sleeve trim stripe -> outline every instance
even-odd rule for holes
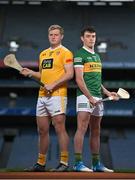
[[[66,63],[73,62],[73,59],[68,59],[67,58]]]
[[[74,67],[85,67],[82,65],[74,65]]]

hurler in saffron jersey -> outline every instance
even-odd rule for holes
[[[64,47],[61,43],[64,36],[64,31],[62,27],[58,25],[51,25],[48,30],[48,37],[50,45],[48,49],[43,50],[40,54],[39,61],[39,72],[33,71],[27,68],[24,68],[21,73],[26,76],[30,74],[31,76],[40,80],[44,84],[44,88],[40,86],[39,94],[36,111],[38,131],[39,133],[39,152],[38,156],[37,163],[33,166],[25,170],[32,171],[45,171],[47,153],[49,146],[49,132],[50,122],[51,120],[55,130],[58,138],[60,153],[60,162],[58,166],[51,171],[66,171],[68,168],[68,151],[69,137],[66,131],[65,124],[65,116],[67,104],[67,83],[73,76],[73,56],[70,50]]]

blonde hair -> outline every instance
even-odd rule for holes
[[[48,29],[48,33],[49,32],[52,30],[58,29],[60,31],[61,35],[64,35],[64,29],[59,25],[53,24],[55,25],[51,25]]]

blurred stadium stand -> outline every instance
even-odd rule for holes
[[[125,130],[126,131],[121,131],[121,134],[119,134],[119,138],[116,136],[118,136],[115,131],[113,132],[112,130],[112,134],[109,140],[109,144],[111,152],[113,162],[112,162],[114,167],[117,167],[115,168],[120,169],[120,166],[122,169],[126,169],[127,167],[131,169],[134,167],[135,167],[135,163],[133,159],[135,150],[135,145],[134,147],[135,141],[135,133],[133,131]]]
[[[102,57],[103,65],[103,83],[108,89],[116,91],[119,87],[123,87],[130,92],[131,96],[130,100],[121,100],[117,102],[105,102],[105,110],[102,123],[101,144],[101,156],[102,160],[108,167],[116,169],[134,169],[135,165],[133,160],[135,149],[134,140],[135,134],[134,130],[135,120],[135,81],[134,77],[135,63],[134,41],[135,37],[135,25],[134,21],[135,17],[135,2],[126,2],[119,6],[111,6],[109,1],[106,1],[104,6],[100,6],[94,5],[94,2],[90,2],[88,6],[82,6],[77,2],[41,2],[41,5],[30,5],[28,1],[21,1],[25,3],[17,4],[13,1],[4,0],[5,4],[0,2],[0,168],[24,168],[31,165],[36,161],[38,136],[37,135],[35,117],[35,110],[39,86],[33,81],[21,76],[17,71],[3,66],[3,59],[7,54],[11,53],[15,53],[17,58],[23,66],[38,70],[38,58],[40,51],[48,47],[47,29],[52,24],[59,24],[63,26],[65,30],[65,36],[63,44],[74,52],[80,45],[80,31],[83,26],[91,24],[96,26],[98,38],[96,47]],[[76,119],[75,102],[76,86],[73,80],[68,83],[68,93],[67,126],[70,136],[70,165],[73,165],[73,138],[76,127]],[[51,127],[51,140],[48,155],[48,168],[56,166],[58,162],[58,153],[59,149],[57,139],[55,135],[53,127]],[[88,141],[88,132],[84,142],[84,161],[90,166],[90,155]],[[11,49],[11,44],[14,40],[17,49],[13,52]],[[106,46],[100,46],[104,42]]]
[[[0,151],[1,151],[3,143],[3,137],[0,136]]]
[[[31,162],[33,164],[36,159],[37,154],[38,150],[37,148],[38,146],[37,144],[38,140],[38,135],[37,137],[36,133],[32,133],[30,130],[29,134],[26,132],[18,135],[14,140],[12,149],[9,160],[8,161],[7,167],[10,168],[21,168],[21,167],[25,168],[27,166],[31,166]],[[28,150],[29,148],[29,152]]]
[[[37,156],[38,151],[37,146],[38,138],[37,134],[34,133],[36,132],[26,132],[26,130],[23,130],[23,133],[20,134],[15,138],[12,146],[13,146],[10,156],[10,157],[7,164],[7,168],[16,168],[21,169],[22,167],[25,168],[28,166],[31,166],[32,163],[35,163]],[[52,131],[50,139],[51,137],[47,159],[47,169],[55,167],[54,166],[54,164],[58,165],[59,153],[59,148],[57,138],[53,132]],[[69,149],[70,151],[70,166],[74,165],[73,164],[72,158],[73,156],[73,138],[71,138]],[[90,153],[89,151],[89,147],[87,142],[88,140],[88,135],[85,139],[84,144],[84,152],[86,152]],[[89,166],[90,164],[90,158],[87,158],[87,156],[84,156],[84,160]],[[28,148],[23,148],[26,147]],[[28,150],[29,148],[29,152]]]

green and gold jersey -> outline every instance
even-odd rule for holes
[[[96,53],[90,53],[86,48],[82,47],[82,48],[78,50],[75,54],[74,59],[74,67],[82,67],[83,69],[83,77],[86,85],[88,89],[92,96],[99,97],[101,97],[101,82],[102,70],[102,66],[100,58],[98,54]],[[83,94],[79,88],[77,88],[77,96],[78,96]]]

